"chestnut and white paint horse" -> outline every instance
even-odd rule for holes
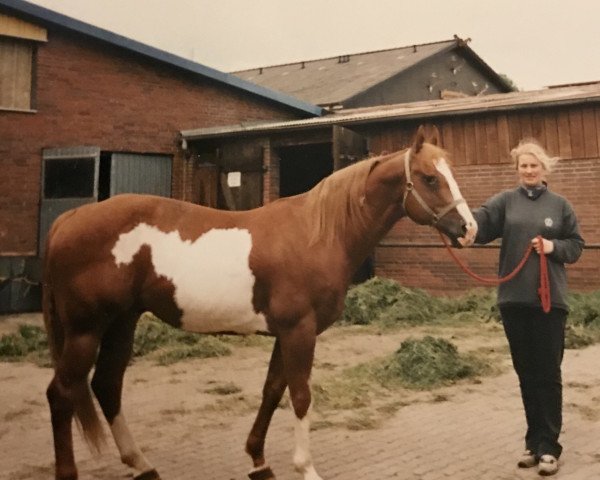
[[[318,480],[309,449],[310,378],[316,337],[339,317],[353,273],[397,220],[406,215],[419,224],[432,224],[460,247],[473,243],[477,227],[455,181],[443,150],[437,146],[437,130],[427,142],[421,127],[410,150],[364,160],[331,175],[305,194],[279,200],[257,209],[244,212],[220,211],[171,199],[140,195],[123,195],[67,212],[55,222],[49,235],[45,257],[43,311],[56,372],[47,390],[55,445],[56,480],[78,479],[73,450],[72,421],[75,414],[90,445],[98,447],[103,441],[103,430],[91,399],[94,392],[125,464],[130,465],[137,480],[161,478],[134,441],[121,409],[123,377],[131,355],[134,332],[140,314],[148,310],[174,327],[200,333],[269,334],[276,338],[258,413],[245,447],[254,465],[248,476],[253,480],[275,479],[264,455],[265,437],[274,411],[287,386],[296,419],[294,464],[305,480]],[[90,387],[88,374],[95,367]]]

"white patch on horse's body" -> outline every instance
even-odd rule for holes
[[[269,332],[264,315],[255,312],[252,303],[255,278],[249,266],[249,257],[252,246],[252,237],[246,229],[213,229],[207,232],[194,241],[182,240],[178,231],[164,232],[153,226],[142,223],[129,232],[121,234],[112,251],[117,266],[130,263],[135,255],[144,244],[151,248],[152,263],[156,274],[165,277],[172,282],[175,288],[174,299],[178,306],[183,311],[181,329],[202,333],[221,332],[225,331],[246,334],[258,332]]]
[[[133,439],[124,416],[120,411],[112,422],[110,426],[112,434],[120,454],[121,460],[134,470],[134,477],[148,471],[154,469]]]
[[[455,201],[459,200],[463,198],[458,185],[447,162],[443,157],[434,162],[434,164],[437,170],[443,175],[447,182],[451,193]],[[457,204],[456,209],[465,221],[467,230],[467,240],[474,240],[477,232],[477,224],[470,210],[465,202]]]

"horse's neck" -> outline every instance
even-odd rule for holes
[[[400,205],[390,204],[385,209],[373,211],[368,222],[366,222],[363,229],[359,231],[349,233],[346,237],[346,249],[349,254],[349,258],[353,258],[358,265],[373,251],[376,246],[390,230],[397,221],[405,215]]]
[[[365,203],[372,221],[379,229],[376,234],[382,236],[386,234],[396,221],[406,214],[402,206],[402,198],[404,190],[405,179],[404,168],[404,154],[401,153],[379,165],[368,179],[366,187],[366,196]]]
[[[364,221],[361,228],[345,233],[346,248],[349,254],[349,258],[355,259],[358,265],[372,252],[375,247],[399,219],[406,215],[402,206],[402,199],[403,165],[400,159],[391,159],[377,166],[368,180],[366,190],[366,196],[364,202]]]

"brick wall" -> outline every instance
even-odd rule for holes
[[[180,130],[230,124],[263,119],[293,119],[296,115],[286,108],[214,82],[178,70],[74,34],[50,30],[48,43],[40,45],[37,58],[36,91],[36,112],[26,113],[0,111],[0,169],[2,177],[0,192],[0,255],[34,255],[37,250],[38,223],[42,148],[88,145],[98,146],[106,151],[165,154],[173,155],[173,197],[185,198],[191,176],[191,163],[178,155],[178,134]]]
[[[481,286],[461,271],[442,247],[438,234],[430,227],[419,226],[407,219],[401,219],[376,250],[376,274],[395,279],[407,286],[423,288],[435,293],[450,293]],[[564,196],[571,202],[578,217],[582,234],[588,246],[577,263],[567,267],[571,289],[583,291],[600,289],[600,215],[598,211],[600,204],[600,158],[586,159],[571,159],[561,161],[549,178],[549,187],[555,192]],[[505,163],[490,165],[464,165],[455,168],[455,176],[471,209],[477,207],[491,195],[502,190],[516,187],[516,175],[512,165]],[[478,274],[485,276],[494,276],[497,272],[498,247],[488,246],[463,250],[458,253]]]

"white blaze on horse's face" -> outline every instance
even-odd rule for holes
[[[466,229],[466,233],[464,237],[458,239],[459,243],[464,246],[469,246],[473,244],[477,233],[478,226],[470,210],[465,202],[457,204],[456,208],[458,212],[465,221]],[[445,178],[449,186],[454,201],[463,198],[457,183],[446,160],[444,158],[440,158],[433,162],[435,167]]]
[[[202,333],[231,332],[246,334],[258,332],[269,332],[264,315],[255,313],[252,302],[255,278],[249,266],[249,258],[252,245],[252,238],[249,232],[243,229],[213,229],[205,233],[194,241],[182,240],[178,232],[174,231],[166,233],[153,226],[142,223],[129,232],[121,234],[112,251],[117,266],[130,263],[135,255],[144,244],[150,246],[152,262],[156,275],[166,277],[175,287],[174,300],[182,312],[181,329]]]

